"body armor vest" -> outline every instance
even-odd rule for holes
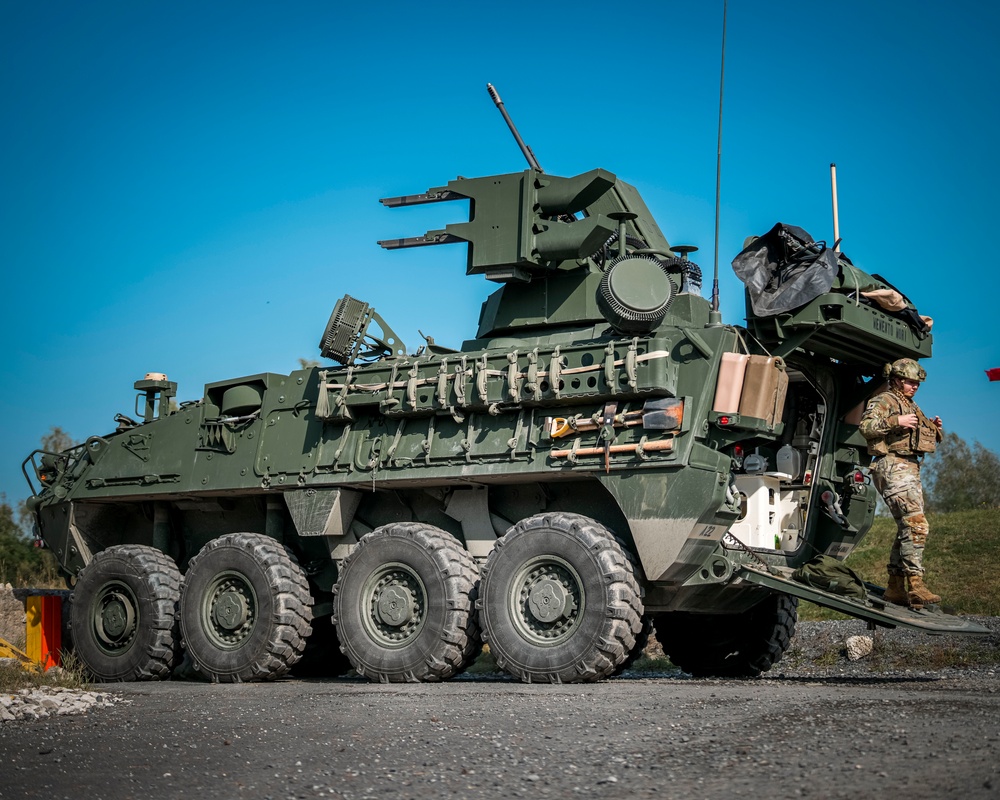
[[[938,439],[938,429],[923,413],[913,401],[890,389],[883,394],[896,416],[915,414],[918,420],[916,429],[895,428],[882,439],[869,442],[869,454],[880,456],[891,452],[903,455],[930,453],[935,452]]]

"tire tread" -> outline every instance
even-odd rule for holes
[[[505,656],[490,632],[484,616],[483,639],[490,645],[498,666],[525,683],[541,682],[562,683],[594,682],[613,675],[632,653],[642,629],[643,607],[636,563],[624,542],[597,521],[580,514],[561,512],[548,512],[524,519],[515,525],[498,541],[494,552],[502,551],[519,537],[531,536],[535,528],[551,528],[573,535],[583,547],[593,553],[606,580],[604,627],[593,648],[573,664],[561,669],[528,668]],[[496,560],[491,557],[483,568],[482,577],[484,588],[492,578]]]
[[[127,544],[113,546],[98,553],[79,575],[77,585],[78,592],[82,581],[88,581],[92,575],[104,569],[106,564],[120,558],[124,560],[135,575],[142,576],[152,595],[152,604],[157,611],[150,619],[146,619],[148,639],[144,644],[144,656],[124,675],[113,678],[103,676],[99,665],[88,663],[87,648],[76,648],[86,668],[100,680],[116,680],[125,682],[166,679],[170,677],[173,668],[178,661],[181,648],[177,614],[183,580],[175,562],[168,556],[155,548],[143,545]],[[76,629],[86,626],[88,621],[80,618],[81,611],[72,606],[70,629],[77,637]]]
[[[229,546],[251,553],[264,572],[274,600],[274,610],[269,637],[261,652],[250,664],[234,673],[221,673],[195,659],[196,669],[207,676],[214,682],[268,681],[277,679],[289,671],[300,659],[311,631],[312,600],[307,579],[292,551],[276,540],[263,534],[243,532],[224,535],[210,541],[191,559],[188,569],[189,573],[210,553]]]
[[[368,679],[384,683],[441,681],[452,677],[464,670],[476,657],[481,648],[478,619],[474,609],[479,578],[478,566],[473,558],[452,535],[431,525],[417,522],[401,522],[382,526],[364,536],[354,550],[345,560],[341,570],[342,577],[366,551],[390,538],[402,538],[414,543],[430,556],[447,584],[449,599],[445,625],[438,637],[437,645],[420,667],[404,671],[387,670],[368,665],[351,647],[350,642],[341,641],[341,650],[349,659],[357,672]],[[333,589],[335,597],[333,621],[337,625],[339,614],[343,614],[343,604],[351,601],[341,595],[341,581]]]

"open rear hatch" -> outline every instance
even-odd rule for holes
[[[967,619],[945,613],[937,606],[929,606],[919,610],[900,606],[886,602],[882,596],[883,589],[867,583],[868,594],[864,601],[813,588],[790,578],[791,572],[774,568],[775,572],[769,573],[759,566],[743,565],[736,573],[742,579],[867,621],[876,625],[892,628],[900,626],[932,634],[954,633],[983,635],[991,633],[989,629]]]

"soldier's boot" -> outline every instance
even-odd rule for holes
[[[941,597],[933,593],[924,585],[922,576],[918,575],[908,575],[909,589],[908,599],[911,606],[922,606],[926,604],[933,604],[940,603]]]
[[[904,575],[888,575],[888,583],[885,591],[883,597],[885,601],[893,604],[905,606],[909,605],[909,596],[906,589]]]

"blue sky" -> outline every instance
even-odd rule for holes
[[[133,382],[152,370],[179,383],[179,400],[199,398],[206,382],[265,371],[289,372],[301,357],[312,358],[333,303],[346,292],[372,304],[412,349],[421,343],[418,329],[449,346],[474,336],[480,305],[494,285],[464,274],[463,246],[384,252],[375,240],[419,234],[462,219],[462,203],[385,210],[377,198],[423,191],[457,177],[521,171],[526,164],[484,89],[492,81],[547,173],[570,176],[601,166],[638,187],[670,242],[699,245],[695,260],[711,272],[722,2],[372,3],[351,8],[321,2],[21,3],[0,1],[0,257],[6,282],[0,317],[2,338],[0,490],[13,502],[27,495],[19,464],[53,424],[80,440],[112,430],[114,413],[134,414]],[[935,321],[935,354],[917,400],[960,436],[1000,451],[1000,383],[988,384],[983,370],[1000,365],[995,303],[1000,287],[993,248],[1000,168],[997,107],[999,6],[977,2],[729,2],[719,265],[724,320],[741,323],[743,290],[728,265],[747,235],[763,233],[778,221],[799,225],[819,239],[832,239],[829,163],[837,162],[842,248],[861,268],[887,276]]]

